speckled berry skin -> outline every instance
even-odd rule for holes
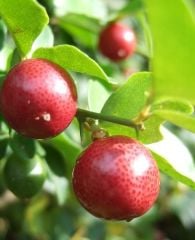
[[[23,61],[12,68],[5,79],[1,92],[0,100],[1,102],[1,111],[9,125],[19,133],[28,137],[39,139],[43,139],[55,136],[64,130],[70,123],[75,115],[77,107],[77,100],[76,89],[72,79],[68,73],[59,66],[47,60],[41,59],[29,59]]]
[[[73,173],[73,188],[76,195],[82,206],[95,216],[106,219],[119,220],[131,220],[136,217],[143,215],[148,210],[152,207],[159,193],[160,183],[159,171],[155,161],[148,150],[140,143],[128,137],[122,136],[113,136],[94,141],[81,155],[77,161]]]
[[[100,33],[98,46],[101,53],[108,58],[113,61],[120,61],[125,59],[133,54],[135,50],[136,46],[136,38],[134,33],[132,29],[121,23],[115,22],[108,25],[103,29],[101,33]]]

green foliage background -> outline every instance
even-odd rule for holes
[[[195,6],[192,0],[167,1],[163,0],[122,0],[118,1],[110,0],[69,0],[65,1],[49,0],[0,0],[0,79],[1,85],[10,68],[24,58],[45,58],[53,61],[69,71],[77,84],[79,107],[105,115],[129,120],[137,117],[147,104],[150,104],[150,117],[144,121],[146,130],[139,133],[138,139],[151,149],[161,171],[161,191],[157,203],[147,214],[129,223],[125,222],[110,222],[95,218],[80,207],[72,191],[71,182],[71,174],[77,157],[90,141],[89,133],[83,130],[83,122],[75,119],[67,130],[55,138],[42,141],[38,141],[24,138],[11,131],[1,117],[0,128],[0,239],[71,240],[152,240],[169,239],[173,240],[194,239],[195,216],[193,212],[195,208],[194,200],[195,196],[195,174],[194,159],[195,155],[194,142],[195,123],[194,110],[195,97],[194,93],[195,59],[195,17],[194,12]],[[30,161],[38,157],[42,160],[47,170],[47,179],[41,192],[30,200],[21,200],[17,198],[7,189],[3,176],[4,165],[8,157],[13,153],[20,158]],[[133,56],[120,63],[113,63],[101,55],[97,47],[99,33],[106,24],[117,19],[124,22],[133,28],[137,37],[137,49]],[[121,134],[137,138],[135,130],[129,127],[100,120],[99,124],[111,134]],[[164,145],[154,148],[152,144],[164,138]],[[176,137],[162,130],[162,125],[175,133]],[[187,153],[183,160],[180,155],[184,156],[183,152]],[[152,98],[148,97],[152,91]],[[183,143],[176,138],[182,139]],[[184,142],[188,149],[183,146]]]

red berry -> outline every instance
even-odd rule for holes
[[[159,171],[157,166],[149,151],[140,143],[128,137],[122,136],[113,136],[94,141],[81,155],[77,161],[76,165],[73,172],[73,188],[76,195],[81,204],[85,208],[92,214],[98,217],[116,220],[129,220],[142,215],[151,208],[157,197],[159,192],[160,182]]]
[[[42,139],[55,136],[64,130],[70,123],[75,115],[77,106],[77,102],[76,89],[72,79],[68,73],[61,67],[47,60],[41,59],[28,59],[30,60],[25,60],[15,66],[8,74],[4,82],[1,92],[1,111],[10,126],[19,133],[26,136],[34,138]]]
[[[114,22],[106,26],[100,34],[99,41],[99,48],[102,54],[114,61],[117,61],[122,60],[133,54],[135,50],[136,46],[136,40],[135,35],[132,29],[126,26],[121,23],[118,23]]]

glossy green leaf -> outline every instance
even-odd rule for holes
[[[193,103],[195,103],[195,93],[194,95],[195,83],[194,79],[195,73],[195,54],[193,54],[195,51],[195,24],[193,16],[187,5],[187,1],[179,0],[175,1],[153,0],[144,0],[147,11],[147,14],[152,36],[154,49],[153,50],[152,69],[154,73],[154,80],[155,94],[158,96],[172,96],[185,98],[189,100]]]
[[[195,132],[195,117],[188,115],[193,113],[194,111],[193,105],[192,105],[187,101],[181,99],[169,98],[164,98],[152,104],[151,113],[155,116],[157,116],[166,121],[168,121],[176,125],[186,129],[190,131]]]
[[[8,144],[8,139],[6,138],[2,139],[0,141],[0,159],[4,158],[5,156],[6,158],[6,152]]]
[[[0,114],[0,134],[1,132],[0,136],[0,140],[7,138],[11,137],[10,136],[10,128],[6,123],[4,120],[3,116]]]
[[[25,137],[18,134],[14,134],[12,138],[10,139],[9,143],[11,147],[14,152],[19,158],[24,159],[32,158],[34,157],[36,153],[36,149],[35,140],[28,138]]]
[[[131,76],[125,84],[124,84],[111,95],[106,102],[101,112],[106,115],[113,114],[111,115],[130,119],[135,118],[143,108],[150,93],[152,81],[151,74],[146,72],[142,73],[138,73]]]
[[[41,139],[40,141],[36,140],[35,143],[36,150],[36,154],[40,156],[38,157],[45,158],[46,154],[46,152],[42,145],[41,144]]]
[[[154,115],[152,116],[144,122],[144,124],[145,130],[139,132],[138,137],[134,132],[134,137],[137,137],[138,140],[146,144],[147,144],[159,141],[163,138],[161,133],[159,129],[161,124],[165,123],[164,122],[164,120],[158,116],[154,116]]]
[[[135,118],[143,109],[145,105],[149,95],[151,88],[152,81],[151,74],[146,72],[144,73],[139,73],[132,75],[124,85],[123,85],[110,96],[106,102],[101,112],[102,114],[107,115],[116,116],[121,118],[130,119],[128,120]],[[139,136],[139,140],[147,143],[155,141],[161,139],[161,135],[158,130],[159,126],[162,122],[161,118],[151,118],[145,122],[146,131],[140,132]],[[133,137],[137,137],[135,130],[132,128],[121,125],[108,122],[101,122],[101,126],[107,130],[111,135],[115,135],[120,134],[129,136]]]
[[[8,71],[21,61],[20,53],[19,52],[17,48],[15,48],[11,53],[8,60],[9,60],[7,65],[7,69]]]
[[[94,80],[90,80],[88,86],[88,102],[89,110],[96,112],[100,112],[104,104],[110,95],[110,93],[108,89],[103,84],[98,81]]]
[[[6,24],[14,39],[17,46],[20,51],[21,55],[24,56],[30,51],[32,44],[37,37],[41,32],[43,28],[48,22],[48,17],[46,12],[44,8],[39,5],[36,1],[32,0],[16,0],[18,1],[12,0],[0,0],[0,15],[6,23]]]
[[[100,21],[96,18],[82,14],[70,13],[69,13],[59,19],[59,25],[71,35],[74,39],[74,41],[84,45],[84,46],[91,47],[95,48],[97,44],[97,40],[98,32],[99,32],[101,28]]]
[[[128,1],[126,5],[121,9],[118,12],[117,10],[117,15],[122,16],[120,15],[124,16],[122,15],[127,15],[137,13],[141,8],[142,10],[142,7],[143,5],[141,0],[130,0],[132,1]]]
[[[5,25],[3,21],[1,19],[0,21],[0,51],[3,47],[3,46],[5,38]]]
[[[42,58],[50,60],[58,64],[64,68],[70,70],[77,72],[84,73],[104,80],[108,80],[108,78],[103,70],[96,62],[83,52],[77,48],[73,46],[69,45],[60,45],[55,47],[49,48],[41,48],[36,50],[33,55],[34,58]]]
[[[190,131],[195,133],[195,116],[190,116],[180,112],[175,111],[163,110],[158,110],[153,113],[163,119],[168,121],[176,125],[186,129]]]
[[[178,98],[164,97],[152,103],[150,111],[151,115],[144,123],[145,127],[145,131],[140,131],[137,137],[135,130],[129,127],[124,126],[107,122],[102,122],[101,126],[108,130],[109,133],[113,135],[121,134],[137,138],[141,141],[147,144],[158,141],[162,139],[162,135],[159,130],[159,126],[164,122],[171,119],[164,117],[167,111],[173,114],[176,113],[186,117],[184,122],[182,117],[180,121],[179,118],[173,116],[173,119],[177,125],[185,127],[188,125],[188,129],[194,129],[193,123],[191,119],[187,114],[191,114],[193,111],[193,107],[188,101]],[[106,115],[112,115],[120,117],[127,119],[132,119],[136,117],[144,107],[147,99],[147,94],[144,96],[145,93],[149,93],[151,86],[151,75],[148,73],[139,73],[134,75],[121,87],[114,93],[110,97],[105,104],[101,112]],[[187,118],[191,122],[187,124]]]
[[[163,172],[177,181],[180,181],[185,184],[195,187],[195,167],[193,158],[191,153],[184,143],[179,139],[177,135],[174,134],[170,131],[164,127],[161,127],[160,130],[164,138],[160,141],[146,146],[152,151],[154,156],[157,161],[159,167]]]
[[[66,170],[66,166],[64,156],[55,148],[48,144],[44,144],[43,146],[46,152],[45,159],[46,160],[49,167],[54,174],[60,176],[65,176]]]
[[[66,160],[66,164],[67,168],[66,169],[67,177],[71,177],[72,172],[76,159],[81,151],[81,147],[71,140],[68,136],[63,133],[56,137],[48,140],[45,140],[46,143],[50,145],[62,154],[63,158]]]
[[[181,182],[186,185],[194,189],[195,189],[195,181],[191,178],[184,175],[177,171],[166,159],[159,155],[154,152],[152,152],[152,153],[154,157],[157,162],[159,169],[167,175],[174,179],[175,180]]]
[[[151,111],[152,112],[154,112],[160,110],[160,111],[169,110],[173,111],[180,112],[188,114],[192,114],[194,112],[194,108],[192,104],[188,101],[182,99],[172,98],[162,98],[152,104]]]
[[[153,139],[153,143],[162,139],[162,135],[159,130],[159,126],[166,121],[169,121],[181,127],[183,127],[189,130],[194,130],[193,122],[194,123],[193,117],[189,116],[189,114],[193,113],[194,110],[192,105],[187,101],[182,99],[172,98],[162,98],[164,99],[160,99],[152,104],[151,109],[150,111],[151,115],[149,119],[145,121],[145,129],[144,131],[139,133],[139,137],[142,141],[146,143],[150,143],[151,142],[147,140]],[[183,116],[180,119],[179,116]]]

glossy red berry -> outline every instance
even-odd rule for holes
[[[132,29],[125,25],[121,23],[120,23],[115,22],[108,25],[104,28],[100,34],[99,41],[99,48],[102,54],[107,57],[113,61],[118,61],[123,60],[134,53],[136,46],[136,38],[134,33]]]
[[[155,161],[148,150],[140,143],[128,137],[122,136],[114,136],[101,139],[95,141],[82,153],[77,162],[73,172],[73,188],[76,195],[82,206],[94,215],[101,218],[117,220],[130,220],[143,214],[152,207],[158,195],[160,184],[159,171]]]
[[[21,62],[11,69],[4,82],[1,92],[1,109],[2,113],[9,125],[19,133],[28,137],[42,139],[52,137],[63,131],[70,123],[75,115],[77,107],[77,99],[75,86],[71,77],[63,68],[47,60],[41,59],[29,59]]]

